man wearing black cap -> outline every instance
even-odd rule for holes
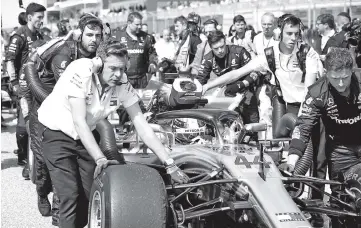
[[[40,213],[44,216],[50,215],[51,208],[47,196],[51,190],[51,182],[48,169],[45,164],[43,153],[47,153],[41,149],[40,138],[38,131],[38,123],[37,110],[45,99],[50,93],[55,84],[68,65],[73,61],[80,58],[93,58],[100,43],[102,38],[103,25],[100,19],[91,14],[85,14],[80,18],[78,26],[78,36],[73,32],[73,40],[55,39],[44,45],[29,57],[29,61],[25,69],[26,79],[30,86],[25,85],[21,85],[21,89],[26,96],[27,107],[32,107],[28,115],[24,118],[29,120],[30,124],[31,148],[35,155],[36,171],[36,182],[38,197],[38,205]],[[58,225],[58,210],[54,210],[54,204],[57,201],[53,199],[53,225]],[[34,79],[40,77],[40,81]]]
[[[24,75],[21,69],[28,59],[28,56],[31,50],[31,46],[33,42],[39,39],[42,39],[42,37],[38,30],[41,27],[44,16],[45,7],[39,4],[35,3],[30,3],[26,10],[26,14],[28,23],[20,28],[11,36],[10,41],[10,45],[7,53],[6,54],[5,60],[7,63],[7,69],[14,92],[18,95],[18,103],[17,107],[18,117],[18,121],[16,130],[16,134],[18,150],[18,165],[25,165],[27,156],[28,136],[26,130],[25,123],[19,103],[20,103],[19,84],[24,83]],[[29,174],[23,171],[23,176],[27,179],[29,178]]]

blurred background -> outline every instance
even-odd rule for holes
[[[69,26],[74,27],[77,23],[79,18],[83,13],[88,12],[94,13],[106,22],[110,24],[112,29],[120,28],[125,25],[128,13],[135,11],[141,12],[144,18],[143,23],[148,23],[148,31],[153,34],[160,33],[165,28],[172,28],[174,18],[181,15],[187,16],[191,12],[195,12],[202,17],[202,22],[210,18],[215,18],[222,26],[223,33],[227,33],[229,28],[232,24],[232,20],[234,16],[240,14],[244,16],[248,24],[253,26],[256,32],[261,30],[260,17],[266,12],[273,12],[276,17],[286,13],[291,13],[299,17],[308,28],[315,28],[316,17],[321,14],[332,14],[335,16],[340,12],[348,12],[352,18],[361,18],[361,0],[209,0],[205,1],[193,0],[19,0],[1,0],[2,29],[12,32],[13,28],[18,26],[17,18],[20,12],[26,11],[18,6],[21,5],[25,8],[31,2],[36,2],[47,7],[46,17],[44,25],[52,31],[52,35],[56,37],[57,29],[56,24],[62,19],[69,19]]]

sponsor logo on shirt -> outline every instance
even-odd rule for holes
[[[357,117],[345,119],[340,119],[336,116],[331,116],[331,119],[336,120],[334,121],[338,124],[348,124],[352,125],[356,123],[361,120],[361,114],[357,116]]]
[[[311,108],[306,104],[308,103],[304,104],[303,104],[301,112],[302,115],[307,115],[311,113],[312,112],[312,108]]]
[[[17,40],[17,38],[13,38],[12,43],[15,44]]]
[[[82,82],[80,77],[78,76],[80,75],[75,74],[70,81],[71,83],[75,85],[79,88],[82,88]]]
[[[65,68],[66,66],[67,61],[63,61],[60,65],[61,68]]]
[[[143,54],[144,52],[144,50],[142,49],[129,49],[128,52],[130,54]]]
[[[309,105],[310,105],[313,100],[313,99],[314,98],[310,97],[306,100],[306,104]]]
[[[334,105],[334,101],[333,98],[328,98],[328,106],[333,106]]]

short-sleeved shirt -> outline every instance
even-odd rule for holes
[[[113,112],[117,110],[121,104],[126,108],[130,107],[139,100],[137,93],[129,83],[123,84],[119,86],[109,87],[105,88],[104,92],[101,96],[102,87],[97,74],[94,71],[93,60],[84,58],[73,61],[67,68],[59,79],[52,92],[43,102],[38,111],[38,117],[40,122],[45,126],[52,130],[56,130],[61,131],[75,140],[79,140],[79,136],[75,128],[72,115],[69,101],[69,97],[84,98],[86,102],[86,121],[91,131],[94,130],[99,121],[107,117]],[[125,73],[122,77],[127,77]]]
[[[273,47],[274,51],[276,68],[275,75],[279,82],[283,97],[284,101],[288,103],[302,103],[305,97],[306,93],[306,87],[304,82],[302,82],[302,77],[303,73],[299,65],[296,53],[299,51],[300,44],[297,45],[296,44],[292,54],[286,55],[281,53],[279,47],[279,42],[277,41]],[[307,55],[305,63],[306,65],[306,77],[311,74],[318,74],[318,55],[313,48],[311,48]],[[255,58],[255,61],[251,61],[251,64],[254,64],[253,68],[260,68],[267,65],[267,60],[265,54],[259,55]],[[273,76],[271,83],[275,85],[275,81]]]

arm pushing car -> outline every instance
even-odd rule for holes
[[[54,185],[58,192],[60,203],[59,210],[61,227],[84,227],[87,223],[87,216],[78,212],[80,207],[87,211],[87,202],[89,198],[90,188],[94,178],[105,168],[109,165],[118,164],[118,161],[108,160],[98,146],[99,134],[95,129],[97,124],[118,108],[121,104],[125,107],[141,137],[148,146],[159,158],[162,163],[166,165],[167,172],[175,182],[186,183],[188,178],[175,164],[174,160],[169,157],[168,152],[155,135],[143,116],[138,103],[139,99],[135,91],[128,81],[126,74],[126,67],[128,63],[128,54],[125,46],[118,41],[110,39],[102,42],[97,51],[97,57],[92,59],[81,59],[73,61],[65,70],[55,86],[53,91],[44,101],[38,111],[39,121],[42,125],[39,130],[43,136],[42,143],[46,162]]]

